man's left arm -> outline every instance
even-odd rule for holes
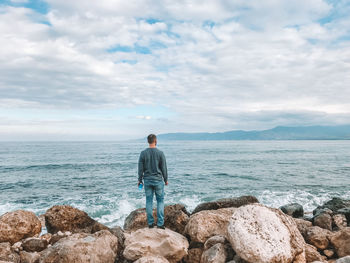
[[[138,185],[142,184],[144,170],[144,166],[142,153],[141,153],[139,158],[138,165]]]

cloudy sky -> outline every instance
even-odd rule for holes
[[[141,138],[149,133],[214,131],[267,129],[279,125],[350,124],[350,1],[296,0],[176,0],[76,0],[72,1],[52,0],[0,0],[0,140],[111,140]]]

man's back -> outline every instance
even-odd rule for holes
[[[140,155],[138,168],[139,182],[143,180],[141,179],[156,181],[160,181],[164,180],[164,182],[167,182],[167,169],[166,160],[163,152],[156,148],[148,148],[143,151],[142,151]]]

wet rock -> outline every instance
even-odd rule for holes
[[[337,253],[338,257],[344,257],[350,255],[350,227],[347,227],[342,229],[337,232],[333,233],[330,237],[330,241],[333,246],[334,246],[335,250]]]
[[[302,219],[296,218],[294,218],[294,220],[296,224],[298,229],[304,238],[305,238],[306,234],[308,228],[312,226],[312,222]]]
[[[0,261],[5,261],[17,263],[20,263],[20,258],[18,254],[14,252],[11,248],[11,244],[8,242],[4,242],[0,243]]]
[[[335,214],[333,217],[333,221],[335,226],[338,230],[341,229],[345,228],[347,225],[347,220],[345,216],[346,215],[340,214]]]
[[[36,238],[27,238],[27,239],[23,241],[22,246],[25,251],[30,252],[39,252],[47,248],[48,244],[48,241],[44,239]]]
[[[192,248],[188,250],[188,255],[184,258],[184,262],[189,263],[200,263],[201,257],[203,252],[203,248]]]
[[[204,246],[204,250],[207,250],[214,245],[218,243],[225,244],[227,241],[225,237],[226,236],[219,235],[218,235],[210,237],[205,243]]]
[[[25,238],[29,237],[38,236],[41,231],[41,224],[38,218],[33,212],[21,210],[17,210],[17,211],[5,213],[0,218],[0,242],[9,242],[13,244]]]
[[[329,240],[328,238],[331,234],[332,233],[328,230],[321,228],[317,226],[313,226],[313,227],[308,228],[305,239],[307,243],[308,243],[314,246],[319,249],[323,250],[327,248],[329,244]]]
[[[189,214],[186,209],[184,205],[178,204],[173,205],[169,205],[164,208],[164,226],[172,230],[181,234],[184,234],[184,229],[189,219]],[[129,214],[125,221],[124,226],[125,231],[134,231],[148,226],[147,223],[147,217],[145,208],[142,208],[135,210]],[[155,219],[155,223],[157,220],[156,209],[153,210],[153,215]]]
[[[322,213],[320,214],[319,214],[313,218],[313,222],[315,226],[319,226],[320,227],[331,231],[332,229],[332,216],[328,213]]]
[[[226,250],[224,244],[220,243],[218,243],[214,245],[207,250],[204,251],[201,257],[201,263],[225,263],[226,261],[227,255]]]
[[[337,259],[335,263],[350,263],[350,256],[345,256],[347,257],[343,257],[339,259]]]
[[[319,206],[313,211],[314,215],[316,215],[320,209],[324,209],[325,208],[329,209],[333,212],[335,212],[343,208],[350,207],[350,200],[347,200],[335,197],[336,198],[331,199],[321,206]]]
[[[144,256],[149,255],[157,255],[165,257],[170,263],[174,263],[180,261],[183,257],[187,255],[187,250],[189,245],[187,239],[183,236],[169,229],[160,229],[154,228],[150,229],[148,228],[144,228],[133,232],[129,234],[125,232],[125,248],[123,254],[126,259],[134,261]]]
[[[89,217],[87,213],[71,206],[67,205],[56,205],[47,210],[45,214],[45,220],[47,231],[53,235],[59,231],[65,232],[63,231],[69,231],[73,233],[77,233],[81,232],[88,233],[92,233],[97,232],[104,229],[108,230],[108,227],[101,224],[90,217]]]
[[[99,263],[114,263],[117,256],[118,244],[118,238],[106,230],[102,230],[93,234],[81,233],[77,233],[63,238],[50,247],[43,251],[39,261],[41,263],[80,263],[90,262]]]
[[[292,203],[280,207],[281,210],[286,214],[293,217],[294,218],[302,218],[304,215],[304,211],[303,206],[297,203]]]
[[[165,258],[161,256],[147,256],[143,257],[134,262],[135,263],[169,263],[169,261]]]
[[[259,204],[252,204],[238,208],[232,217],[228,226],[228,237],[233,249],[239,257],[249,262],[276,263],[305,262],[305,243],[292,217],[285,215],[281,210],[269,208]]]
[[[37,252],[30,253],[30,252],[25,251],[21,251],[20,254],[20,262],[23,263],[35,263],[39,260],[40,256],[41,255]]]
[[[306,244],[305,248],[306,262],[309,263],[316,261],[325,262],[326,262],[322,256],[318,251],[317,248],[309,244]]]
[[[207,202],[199,204],[199,205],[193,210],[192,215],[201,211],[206,210],[218,210],[216,209],[235,207],[235,208],[248,204],[255,203],[259,203],[258,199],[256,197],[252,196],[240,196],[242,197],[228,198],[221,199],[211,202]]]
[[[207,210],[201,211],[192,215],[191,216],[189,221],[185,229],[185,233],[190,237],[191,241],[199,242],[203,243],[209,238],[216,235],[221,235],[226,236],[228,223],[232,215],[237,208],[222,208],[224,209],[212,210]]]

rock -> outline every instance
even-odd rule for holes
[[[337,259],[335,263],[350,263],[350,256],[345,256],[347,257],[344,257]]]
[[[292,204],[285,205],[280,207],[281,210],[286,214],[293,217],[294,218],[302,218],[304,215],[304,211],[303,206],[297,203],[290,203]]]
[[[339,198],[336,197],[331,200],[326,202],[326,203],[321,206],[319,206],[313,211],[314,215],[316,214],[318,210],[322,209],[327,208],[334,212],[335,212],[338,210],[343,208],[350,207],[350,200],[347,200]]]
[[[192,248],[188,250],[188,254],[189,255],[185,256],[184,261],[187,263],[200,263],[202,254],[203,252],[203,248]]]
[[[347,227],[342,229],[337,232],[333,233],[330,237],[330,241],[332,245],[333,245],[338,256],[339,257],[344,257],[350,255],[350,227]]]
[[[169,205],[164,208],[164,226],[172,230],[181,234],[184,234],[184,229],[189,219],[189,214],[186,209],[184,205],[178,204],[173,205]],[[135,210],[129,214],[125,221],[124,226],[125,231],[134,231],[148,226],[147,223],[147,217],[145,208],[142,208]],[[156,222],[157,220],[156,209],[153,209],[153,215]]]
[[[25,251],[21,251],[20,254],[20,262],[23,263],[34,263],[39,260],[40,256],[41,255],[37,252],[32,253]]]
[[[350,222],[350,206],[346,207],[345,207],[341,209],[339,209],[336,211],[337,213],[345,215],[345,216],[347,220],[347,222]]]
[[[249,262],[272,263],[280,263],[300,262],[305,262],[305,256],[304,252],[305,242],[296,225],[293,219],[278,209],[268,208],[259,204],[252,204],[238,208],[232,216],[228,226],[228,238],[234,251],[243,259]]]
[[[294,220],[296,224],[298,229],[304,238],[305,238],[306,234],[308,228],[312,226],[312,222],[302,219],[296,218],[294,218]]]
[[[169,229],[160,229],[154,228],[150,229],[148,228],[145,228],[132,232],[129,234],[125,233],[125,247],[123,255],[128,260],[134,261],[146,255],[157,255],[165,257],[169,262],[176,262],[180,261],[183,257],[187,255],[187,250],[189,245],[187,239],[183,236]]]
[[[40,239],[44,239],[44,240],[48,241],[49,244],[52,237],[52,234],[48,233],[45,233],[47,234],[42,234],[44,235],[40,236]]]
[[[333,217],[333,221],[335,226],[336,226],[337,229],[342,229],[346,227],[347,225],[347,220],[345,216],[346,215],[340,214],[335,214]]]
[[[237,208],[224,208],[216,210],[207,210],[201,211],[192,215],[191,216],[189,221],[185,229],[185,233],[190,237],[191,241],[199,242],[203,243],[209,238],[216,235],[221,235],[226,236],[227,228],[228,223],[232,215]]]
[[[67,205],[56,205],[47,210],[45,214],[45,220],[47,231],[53,235],[59,231],[65,232],[63,231],[69,231],[73,233],[85,232],[86,233],[94,233],[104,229],[108,230],[108,227],[101,224],[90,217],[89,217],[87,213],[71,206]]]
[[[212,202],[207,202],[199,204],[194,210],[193,209],[192,215],[201,211],[206,210],[218,210],[216,209],[235,207],[237,208],[241,206],[253,203],[259,203],[258,199],[256,197],[252,196],[240,196],[242,197],[220,199]]]
[[[118,238],[118,256],[117,261],[120,262],[123,260],[123,253],[122,253],[125,247],[124,248],[125,237],[124,232],[121,227],[117,226],[118,227],[111,228],[109,231]]]
[[[0,242],[9,242],[13,244],[25,238],[39,235],[41,231],[41,225],[40,221],[37,217],[33,212],[21,210],[17,210],[17,211],[5,213],[0,218]]]
[[[314,227],[309,227],[307,230],[305,239],[307,243],[308,243],[314,246],[319,249],[323,250],[327,248],[329,244],[329,242],[328,238],[331,234],[332,233],[328,230],[321,228],[317,226],[312,226]]]
[[[309,244],[306,244],[305,248],[306,262],[308,263],[316,261],[325,262],[326,262],[322,256],[318,251],[317,248]]]
[[[20,263],[20,258],[18,254],[13,251],[12,252],[11,245],[9,242],[2,242],[4,243],[0,243],[0,261],[7,261],[11,262]]]
[[[161,256],[147,256],[143,257],[134,262],[135,263],[169,263],[169,261],[165,258]]]
[[[47,240],[38,238],[27,238],[27,239],[23,241],[22,246],[25,251],[30,252],[39,252],[47,248],[48,244],[49,244]]]
[[[81,233],[77,233],[63,238],[56,242],[55,244],[43,251],[39,261],[41,263],[80,263],[90,262],[99,263],[114,263],[117,255],[118,245],[118,238],[106,230],[102,230],[93,234]]]
[[[22,246],[22,242],[20,241],[18,242],[17,242],[11,246],[12,250],[17,251],[17,252],[23,249]]]
[[[62,233],[63,232],[59,232],[57,233],[52,235],[50,239],[49,244],[53,245],[54,244],[59,241],[59,240],[63,238],[67,237],[69,236]]]
[[[324,255],[328,258],[332,258],[333,257],[335,253],[333,249],[327,249],[323,251]]]
[[[205,243],[204,246],[204,250],[207,250],[214,245],[218,243],[225,244],[227,241],[225,237],[226,236],[219,235],[218,235],[210,237]]]
[[[320,214],[319,214],[313,218],[314,225],[331,231],[332,229],[332,216],[330,214],[326,213],[322,213]]]
[[[207,250],[204,251],[201,257],[201,263],[225,263],[226,261],[227,255],[226,250],[224,244],[220,243],[218,243],[214,245]]]

